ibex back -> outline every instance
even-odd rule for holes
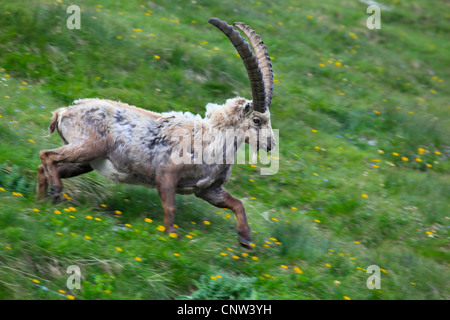
[[[156,188],[162,203],[166,233],[177,233],[174,227],[175,193],[187,194],[192,193],[217,207],[231,209],[236,215],[238,228],[239,242],[245,247],[251,247],[250,231],[242,202],[229,194],[222,186],[229,178],[233,164],[225,161],[211,163],[203,160],[187,162],[174,161],[174,155],[192,159],[198,156],[198,152],[190,146],[196,144],[193,137],[199,135],[204,138],[200,144],[200,152],[213,145],[215,152],[223,150],[225,158],[226,148],[216,133],[232,130],[238,134],[233,138],[232,151],[235,157],[238,148],[244,142],[249,142],[251,136],[256,137],[255,148],[270,151],[276,146],[271,126],[269,107],[272,99],[273,76],[270,59],[265,46],[258,35],[248,26],[242,23],[233,24],[247,36],[255,54],[251,50],[249,45],[235,29],[223,21],[211,17],[209,22],[219,28],[232,42],[243,61],[249,75],[253,101],[238,97],[227,100],[224,105],[208,104],[205,118],[189,113],[174,112],[156,113],[115,101],[100,99],[84,99],[75,101],[72,106],[56,110],[49,128],[50,133],[57,131],[65,146],[51,150],[41,150],[40,155],[42,162],[38,169],[38,182],[37,191],[39,198],[49,196],[54,200],[60,199],[62,191],[61,179],[72,177],[95,170],[100,174],[118,183],[139,184]],[[189,148],[180,148],[181,140],[180,131],[189,137]]]

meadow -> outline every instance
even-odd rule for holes
[[[441,1],[385,1],[379,30],[368,30],[366,4],[358,1],[291,1],[206,1],[18,0],[0,4],[0,299],[321,299],[344,300],[373,299],[449,299],[449,110],[450,22],[447,5]],[[271,113],[273,129],[279,129],[279,172],[268,177],[259,174],[261,165],[237,164],[225,189],[244,202],[255,245],[252,251],[241,248],[236,239],[236,222],[232,211],[218,209],[192,196],[177,196],[176,223],[181,240],[164,233],[162,208],[156,191],[144,187],[113,184],[94,172],[64,181],[64,202],[37,201],[35,194],[39,150],[60,147],[60,137],[48,134],[51,112],[80,98],[93,97],[117,100],[159,112],[174,110],[204,114],[207,102],[222,103],[233,96],[251,97],[247,74],[230,41],[206,21],[211,17],[248,23],[260,34],[268,48],[275,75]],[[81,8],[81,29],[68,30],[66,8],[73,3]],[[75,265],[81,269],[81,289],[67,288],[67,267]],[[380,267],[380,289],[369,289],[367,268],[372,265]]]

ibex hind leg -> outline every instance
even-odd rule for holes
[[[57,173],[61,179],[74,177],[82,174],[87,173],[93,170],[89,163],[81,164],[83,163],[61,163],[57,164]],[[48,188],[48,181],[46,176],[44,166],[39,164],[38,169],[38,177],[37,192],[37,196],[40,200],[47,196]]]
[[[43,165],[39,165],[38,168],[38,180],[36,193],[37,195],[37,199],[41,200],[45,198],[47,196],[48,186],[48,181],[46,176],[44,167]]]
[[[60,179],[65,179],[75,177],[80,175],[86,173],[93,171],[93,169],[89,163],[58,163],[57,166],[57,172]],[[61,195],[61,191],[53,196],[55,197],[54,201],[62,199]]]
[[[91,171],[94,169],[87,163],[60,163],[56,165],[58,177],[62,179],[74,177]],[[49,185],[48,180],[45,174],[44,166],[40,165],[38,168],[38,174],[37,197],[40,201],[46,198],[48,194],[48,187]],[[54,187],[50,190],[50,194],[49,194],[53,201],[62,200],[61,191],[59,191]]]
[[[45,196],[47,190],[49,187],[49,196],[54,201],[61,199],[62,186],[61,179],[73,177],[93,170],[88,162],[100,157],[105,152],[100,148],[94,148],[94,146],[84,145],[81,148],[80,145],[74,146],[69,144],[59,148],[51,150],[43,150],[39,153],[43,165],[38,167],[38,196],[42,197]],[[44,172],[45,174],[46,181],[44,181],[43,174]]]

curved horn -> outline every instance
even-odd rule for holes
[[[265,106],[269,109],[271,102],[272,98],[273,86],[273,74],[271,60],[266,47],[258,34],[249,26],[244,23],[240,22],[235,22],[233,25],[239,29],[247,36],[254,51],[260,68],[263,76],[264,85],[265,89]]]
[[[236,49],[242,59],[247,71],[249,77],[252,93],[253,109],[259,112],[263,113],[267,110],[266,103],[266,96],[263,75],[258,64],[258,60],[251,50],[249,45],[240,34],[239,32],[225,22],[215,18],[211,18],[207,21],[212,24],[222,31],[229,39]]]

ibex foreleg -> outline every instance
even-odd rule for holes
[[[174,226],[174,220],[176,208],[176,199],[175,199],[177,180],[176,176],[170,173],[158,173],[156,180],[156,186],[162,205],[164,213],[164,218],[165,232],[170,234],[171,233],[177,233],[177,232]]]
[[[251,248],[251,244],[250,229],[247,220],[244,207],[242,203],[239,199],[235,198],[229,193],[220,186],[214,188],[210,188],[203,190],[199,193],[196,193],[196,196],[205,200],[216,207],[223,208],[231,209],[236,215],[237,223],[238,239],[242,246],[247,248]]]

